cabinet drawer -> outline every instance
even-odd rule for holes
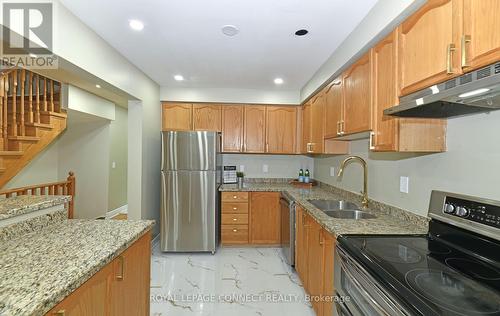
[[[222,225],[226,224],[230,225],[239,224],[248,224],[248,214],[222,214]]]
[[[230,213],[237,214],[248,214],[248,203],[246,202],[225,202],[223,203],[222,204],[222,214],[226,214]]]
[[[248,244],[248,225],[222,225],[221,232],[221,238],[223,244]]]
[[[248,192],[223,192],[222,195],[222,201],[248,201],[248,196],[249,196]]]

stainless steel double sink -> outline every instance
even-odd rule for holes
[[[372,219],[377,217],[377,216],[367,212],[360,210],[356,204],[347,201],[341,200],[321,200],[316,199],[312,200],[307,200],[316,207],[321,210],[327,215],[334,218],[347,219],[353,219],[357,220],[362,219]]]

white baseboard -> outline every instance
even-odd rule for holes
[[[128,204],[127,204],[113,210],[107,212],[106,215],[106,219],[109,219],[119,214],[127,214],[128,212]]]

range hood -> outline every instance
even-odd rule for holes
[[[500,62],[499,62],[480,69],[452,79],[445,82],[400,98],[400,105],[395,106],[384,110],[384,114],[393,116],[404,117],[427,118],[444,118],[467,115],[482,112],[487,112],[500,109]]]

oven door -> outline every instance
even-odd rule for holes
[[[392,296],[386,292],[380,284],[373,279],[364,268],[351,257],[339,246],[337,246],[335,257],[335,286],[337,294],[336,297],[336,306],[335,315],[370,316],[393,316],[412,315],[404,310]]]

